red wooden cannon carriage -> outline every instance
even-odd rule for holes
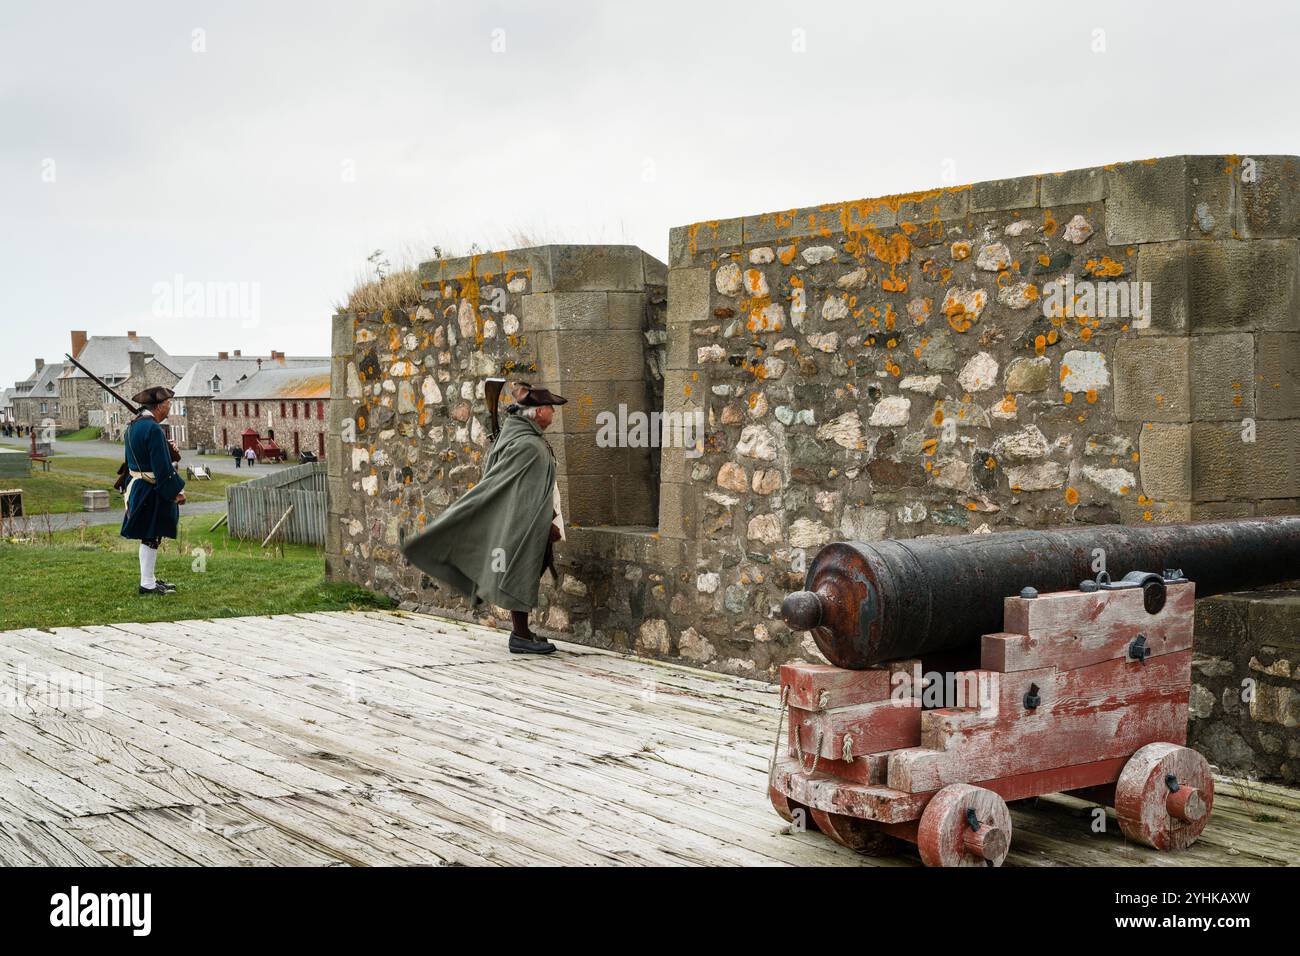
[[[246,451],[251,448],[259,461],[266,461],[283,462],[286,457],[284,452],[269,433],[266,437],[259,436],[257,432],[251,428],[241,432],[242,450]]]
[[[1113,807],[1125,836],[1162,850],[1185,849],[1208,823],[1215,790],[1205,757],[1185,746],[1195,597],[1300,578],[1300,517],[1143,528],[1112,526],[867,543],[835,543],[822,548],[809,567],[804,590],[788,595],[781,612],[792,629],[810,631],[831,664],[786,664],[781,669],[782,724],[769,778],[769,796],[776,811],[861,852],[885,852],[906,840],[916,844],[926,865],[1000,865],[1012,838],[1007,802],[1070,791]],[[1119,582],[1089,572],[1097,560],[1130,569]]]
[[[1167,582],[1165,606],[1154,615],[1145,610],[1143,588],[1065,592],[1005,599],[1005,631],[983,636],[978,668],[953,673],[940,690],[964,706],[924,707],[936,688],[927,686],[923,660],[913,659],[859,671],[799,662],[781,670],[782,711],[788,714],[787,753],[775,763],[769,787],[773,807],[789,821],[803,810],[805,822],[846,846],[867,852],[887,851],[900,838],[916,843],[927,866],[1000,865],[1009,850],[1012,827],[1006,802],[1062,791],[1088,790],[1088,797],[1113,805],[1127,837],[1164,850],[1188,847],[1205,827],[1213,801],[1213,780],[1207,761],[1185,744],[1193,625],[1194,584]]]

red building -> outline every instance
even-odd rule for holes
[[[214,428],[224,449],[248,447],[244,432],[251,430],[259,437],[258,445],[265,445],[267,439],[272,439],[290,461],[296,461],[304,451],[324,460],[330,395],[330,368],[326,365],[311,367],[265,368],[212,399],[214,407]]]

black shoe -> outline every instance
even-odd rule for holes
[[[167,589],[157,582],[153,588],[145,588],[143,585],[139,586],[138,593],[141,595],[170,595],[176,593],[175,589]]]
[[[511,653],[544,655],[552,653],[556,650],[556,646],[545,640],[541,640],[534,637],[522,637],[511,633],[509,640],[509,649]]]
[[[156,579],[156,586],[173,593],[177,591],[176,585],[161,579]]]

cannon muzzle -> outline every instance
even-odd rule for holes
[[[809,630],[823,653],[834,666],[859,670],[880,662],[956,648],[1002,629],[1004,598],[1030,592],[1072,590],[1104,573],[1102,586],[1143,587],[1145,607],[1154,615],[1163,605],[1163,579],[1184,577],[1194,582],[1199,597],[1300,579],[1300,516],[1155,526],[1099,526],[870,542],[835,542],[820,549],[807,570],[804,590],[789,593],[782,605],[782,617],[793,630]]]

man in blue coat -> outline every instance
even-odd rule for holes
[[[131,399],[141,407],[139,415],[128,424],[124,434],[125,460],[127,484],[124,492],[126,513],[121,530],[122,537],[139,540],[140,595],[163,595],[175,593],[175,586],[157,578],[154,571],[162,537],[175,539],[178,531],[179,506],[185,502],[183,490],[185,483],[176,470],[169,442],[161,426],[168,416],[173,391],[159,385],[137,394]]]

